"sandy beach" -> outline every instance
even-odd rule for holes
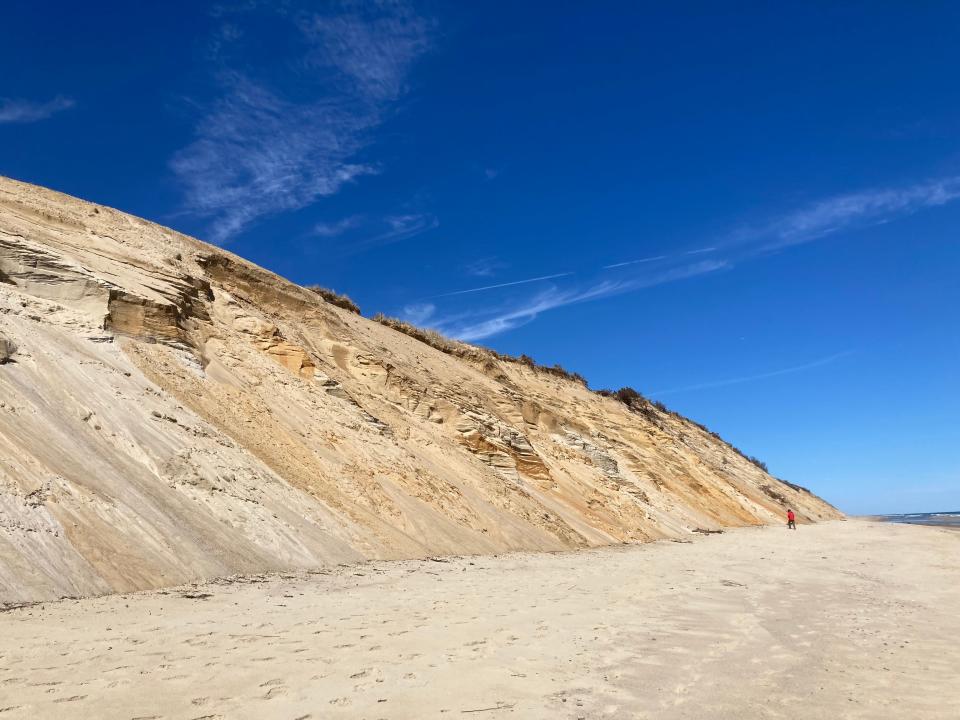
[[[742,529],[693,539],[565,553],[370,563],[308,574],[242,578],[153,592],[64,601],[14,609],[0,614],[0,717],[7,718],[299,718],[789,718],[960,718],[960,535],[949,530],[852,520],[803,526],[795,533],[776,527]]]

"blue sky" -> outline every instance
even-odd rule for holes
[[[42,4],[6,2],[0,41],[0,173],[107,204],[212,241],[300,283],[318,283],[349,293],[369,315],[382,310],[478,343],[580,372],[596,387],[632,386],[716,430],[785,478],[809,486],[851,513],[960,509],[960,93],[960,8],[951,3],[791,3],[763,4],[287,2]]]

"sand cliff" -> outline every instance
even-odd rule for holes
[[[840,513],[811,493],[778,481],[693,423],[663,411],[641,413],[570,380],[481,352],[457,357],[324,301],[318,295],[224,251],[136,217],[34,186],[0,178],[0,604],[152,588],[223,575],[320,566],[352,561],[525,550],[556,550],[684,536],[697,529],[779,522],[787,504],[805,521],[838,518]]]

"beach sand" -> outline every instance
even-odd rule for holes
[[[0,614],[0,718],[257,718],[717,718],[960,718],[960,533],[935,528],[852,520],[786,530],[780,527],[749,528],[677,542],[632,545],[577,552],[371,563],[310,574],[247,578],[146,593],[64,601],[10,610]]]

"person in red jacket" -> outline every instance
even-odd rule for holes
[[[788,529],[792,529],[796,530],[795,514],[792,509],[788,509],[787,514],[787,525]]]

